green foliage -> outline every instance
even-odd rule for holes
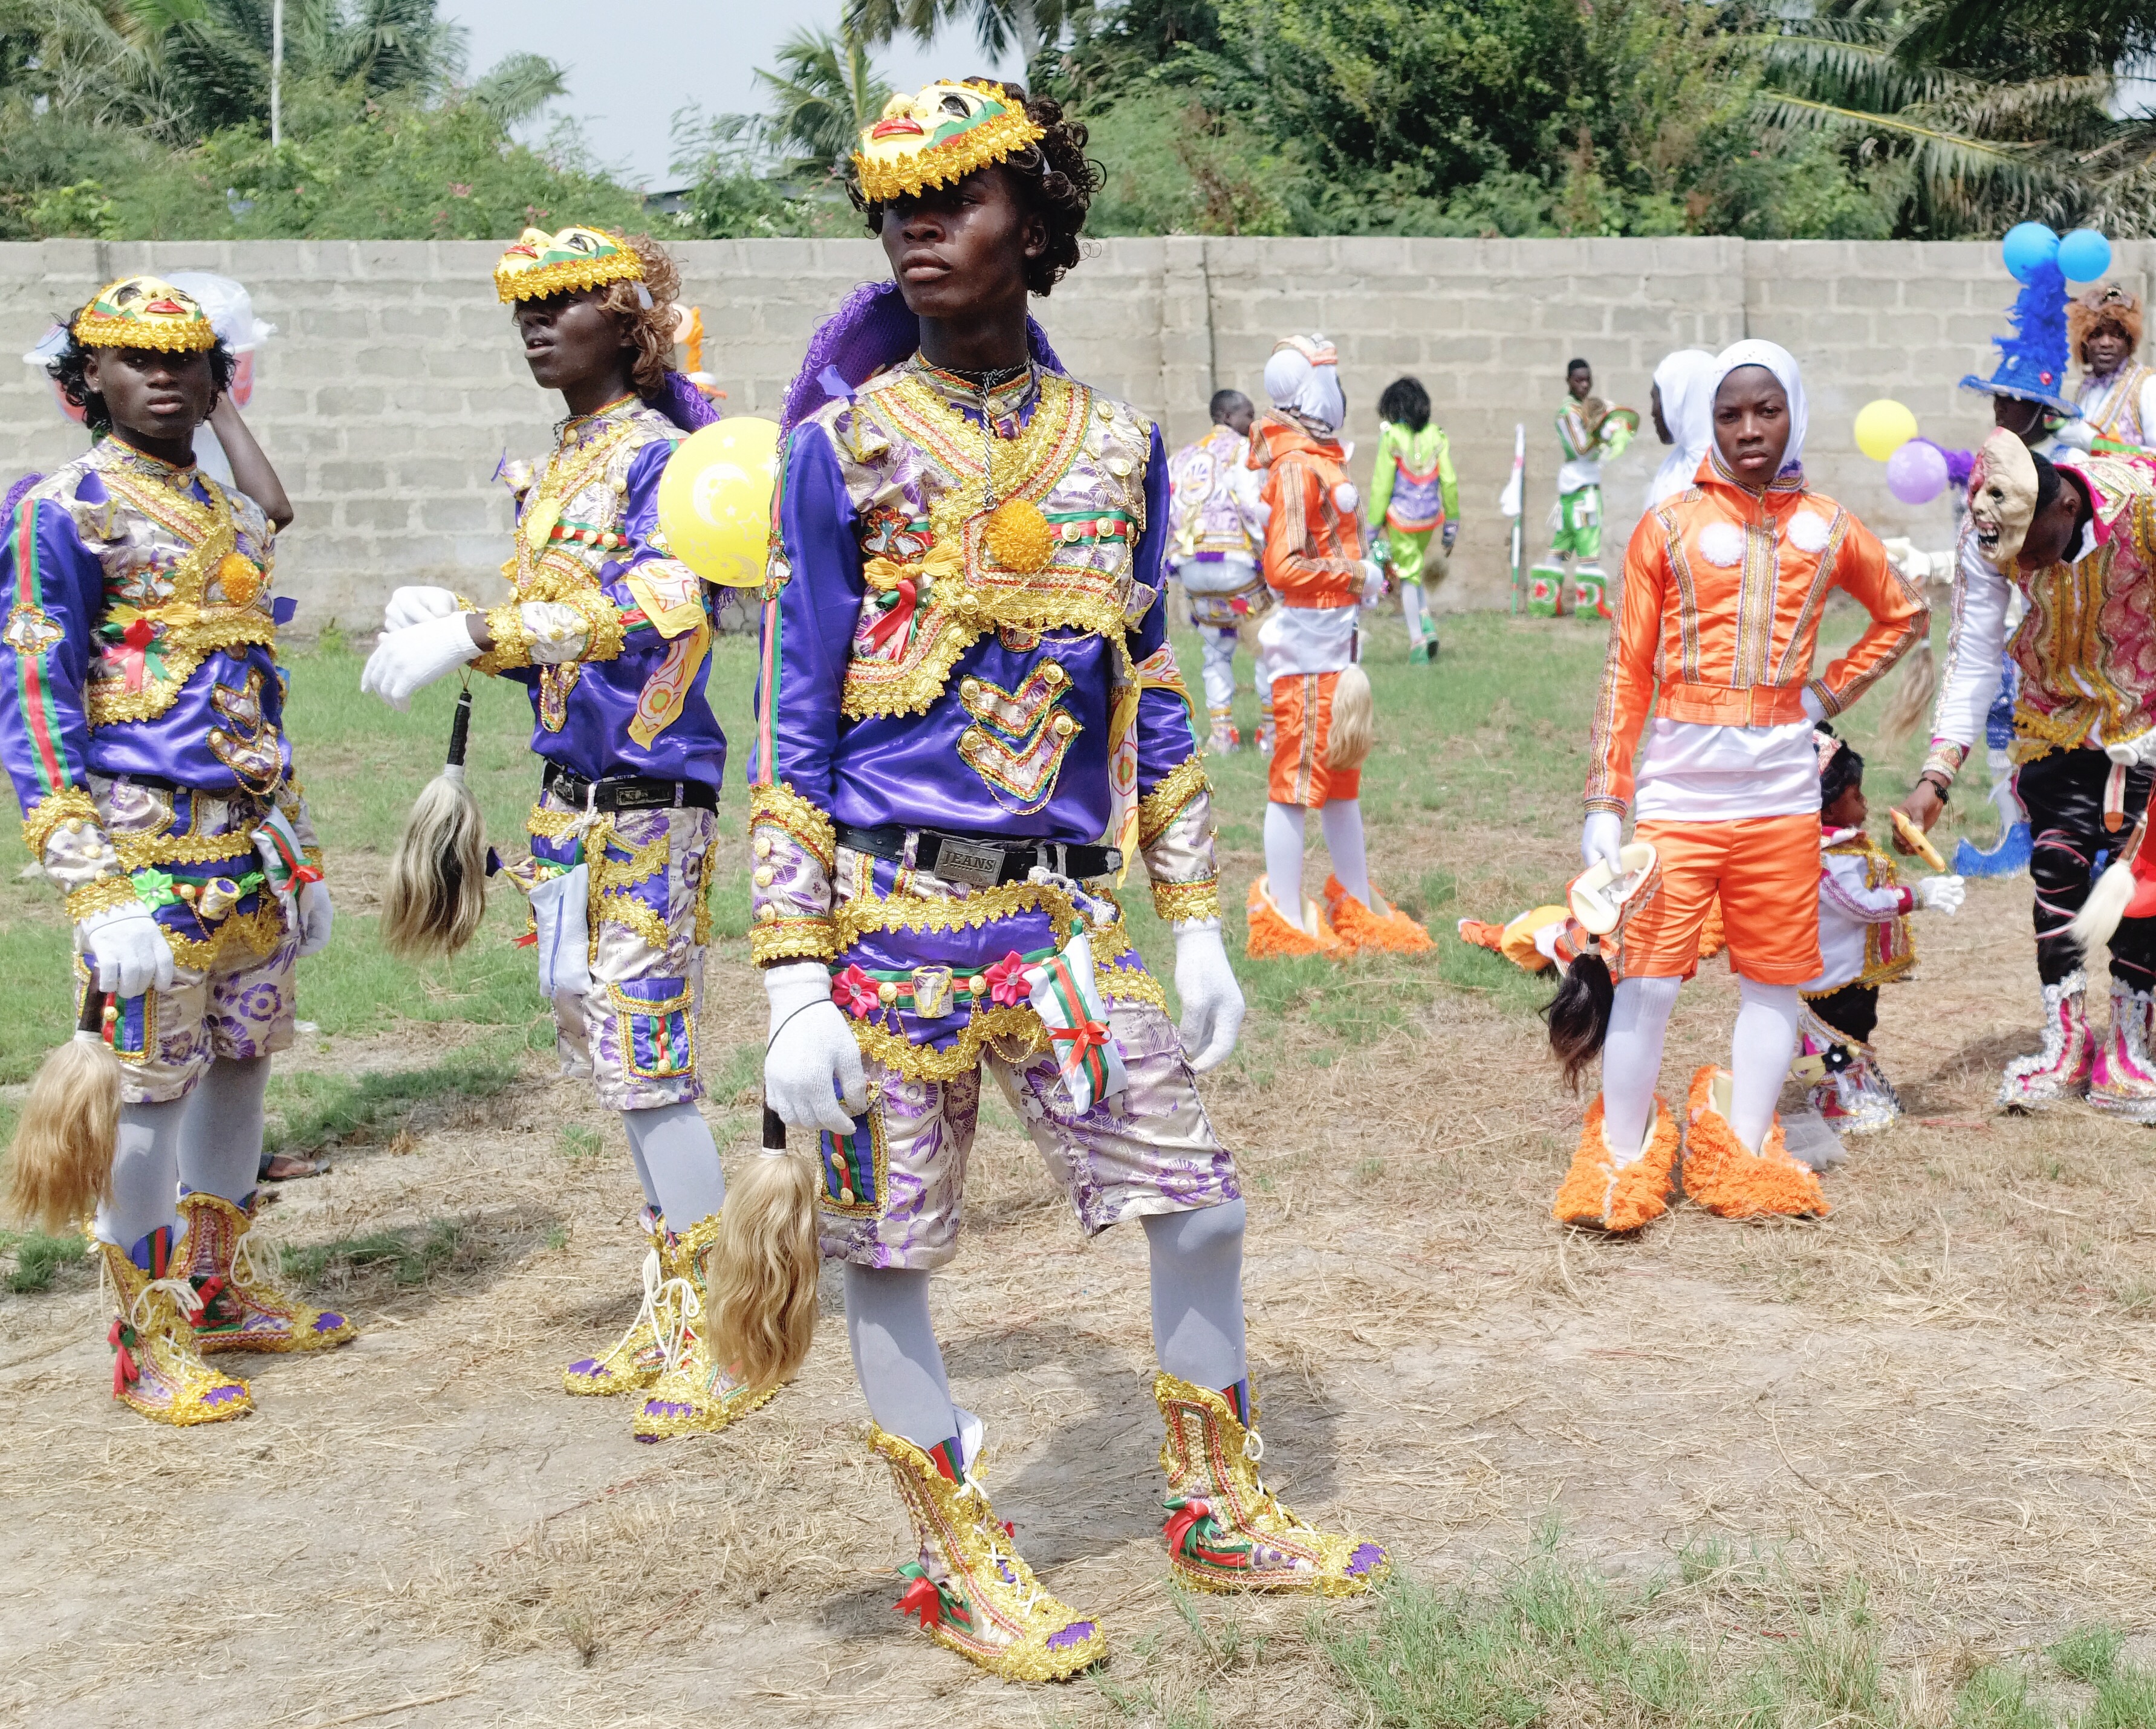
[[[519,1044],[497,1039],[484,1041],[429,1068],[346,1075],[278,1070],[273,1076],[269,1099],[271,1122],[264,1140],[269,1152],[307,1154],[332,1145],[374,1139],[377,1130],[403,1121],[423,1105],[454,1099],[484,1099],[505,1090],[517,1080]]]
[[[61,1267],[79,1265],[87,1260],[90,1245],[82,1236],[49,1237],[34,1231],[17,1233],[0,1229],[0,1254],[13,1256],[13,1264],[5,1274],[5,1288],[13,1294],[32,1294],[49,1289]]]
[[[376,1266],[388,1271],[398,1286],[420,1285],[454,1257],[463,1233],[456,1223],[437,1219],[425,1226],[400,1230],[381,1230],[319,1244],[280,1247],[279,1268],[284,1278],[311,1289],[346,1281],[352,1270]]]

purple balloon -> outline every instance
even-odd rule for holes
[[[1912,506],[1927,504],[1938,496],[1948,483],[1948,465],[1944,454],[1934,444],[1921,438],[1910,439],[1891,454],[1886,464],[1887,487],[1897,500]]]

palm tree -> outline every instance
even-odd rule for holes
[[[757,134],[770,148],[788,156],[787,172],[796,174],[840,172],[862,130],[879,117],[892,90],[876,69],[860,37],[847,29],[836,37],[822,30],[800,29],[786,39],[777,50],[779,70],[756,69],[755,79],[771,95],[767,112],[757,123]]]
[[[971,22],[977,45],[990,59],[998,59],[1014,46],[1027,64],[1045,48],[1055,43],[1084,5],[1086,0],[849,0],[843,28],[871,44],[887,44],[902,31],[926,45],[947,24]]]

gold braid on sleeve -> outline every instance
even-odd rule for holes
[[[1209,782],[1200,756],[1194,752],[1138,800],[1138,835],[1141,849],[1156,842],[1194,798],[1209,791]]]
[[[66,896],[65,907],[69,920],[77,923],[94,914],[126,906],[141,904],[131,879],[122,876],[104,876],[73,891]]]
[[[775,905],[767,904],[759,909],[749,931],[751,961],[760,967],[783,960],[802,958],[830,960],[837,952],[836,932],[830,916],[789,918],[781,916]]]
[[[1215,875],[1195,881],[1178,883],[1153,882],[1152,890],[1156,912],[1162,920],[1173,922],[1219,917],[1219,879]]]
[[[788,782],[753,786],[750,790],[750,827],[767,822],[790,834],[814,856],[828,872],[834,868],[836,840],[832,818],[807,798],[795,792]]]
[[[521,602],[513,601],[488,610],[485,615],[487,630],[495,645],[478,656],[472,664],[476,670],[491,675],[530,665],[534,636],[523,620]]]
[[[100,825],[102,821],[87,790],[69,787],[38,801],[24,818],[22,832],[24,846],[33,860],[43,863],[45,849],[54,832],[65,822],[85,822]]]

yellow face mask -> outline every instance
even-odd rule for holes
[[[181,352],[208,351],[216,345],[215,331],[196,300],[159,278],[145,274],[124,278],[106,286],[76,318],[71,333],[80,346]]]
[[[890,100],[879,120],[863,131],[853,160],[864,197],[871,205],[919,194],[926,188],[952,184],[982,167],[1000,162],[1037,142],[1045,134],[1000,87],[983,81],[938,81],[912,95],[897,94]]]
[[[643,280],[642,261],[624,239],[599,229],[571,225],[552,234],[536,228],[527,228],[497,264],[493,274],[500,301],[506,303],[547,298],[557,294],[583,290],[619,280]]]

